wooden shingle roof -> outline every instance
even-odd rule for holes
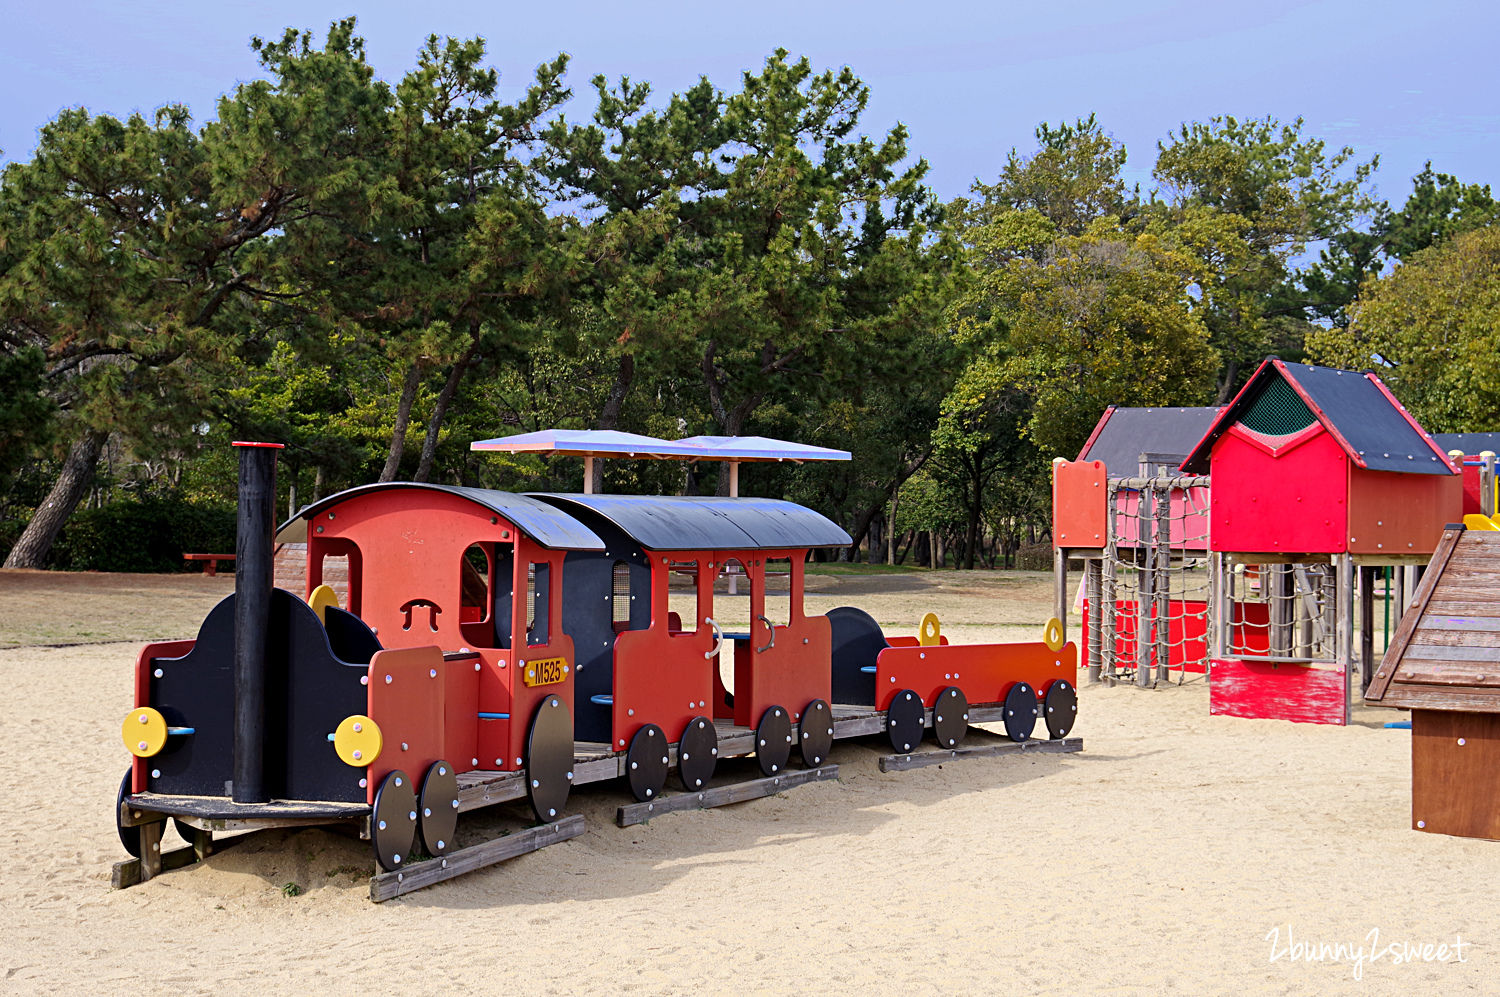
[[[1451,527],[1444,532],[1415,596],[1378,668],[1364,698],[1370,705],[1465,712],[1500,713],[1500,532]]]

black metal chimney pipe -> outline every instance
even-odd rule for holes
[[[276,489],[276,452],[282,444],[235,441],[233,445],[240,448],[235,577],[234,665],[234,752],[232,798],[235,803],[268,803],[263,774],[266,684],[266,648],[273,580],[273,539]]]

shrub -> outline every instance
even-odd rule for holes
[[[96,509],[79,510],[70,518],[52,552],[49,566],[62,569],[125,572],[172,572],[196,568],[181,560],[184,552],[230,553],[235,550],[236,513],[233,507],[196,505],[174,498],[148,497],[139,500],[115,502]]]
[[[1044,542],[1033,544],[1023,544],[1016,553],[1015,564],[1017,569],[1050,571],[1053,567],[1053,549],[1050,542]]]

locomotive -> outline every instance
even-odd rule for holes
[[[704,798],[720,758],[753,754],[769,793],[783,784],[795,753],[804,770],[823,774],[835,738],[883,732],[898,755],[914,753],[928,730],[941,748],[957,750],[971,723],[998,722],[1024,748],[1040,719],[1053,740],[1066,738],[1076,718],[1076,650],[1052,620],[1040,642],[951,645],[931,615],[916,636],[885,635],[871,616],[852,606],[809,615],[802,604],[809,552],[852,542],[839,525],[796,503],[768,498],[517,493],[425,483],[381,483],[352,488],[313,503],[273,530],[275,445],[239,444],[241,477],[235,590],[208,613],[195,640],[148,644],[135,663],[135,703],[121,729],[133,759],[115,801],[120,838],[136,860],[117,866],[117,884],[148,878],[164,868],[159,839],[169,816],[193,845],[179,865],[208,853],[217,831],[342,823],[371,841],[377,866],[371,897],[382,899],[580,832],[581,818],[564,813],[572,786],[621,777],[636,800],[653,809],[672,775],[681,792]],[[456,818],[468,810],[519,798],[526,800],[540,825],[531,832],[457,850]],[[299,595],[272,585],[272,538],[306,545],[305,591]],[[727,575],[749,585],[747,626],[727,627],[715,611],[715,581]],[[671,592],[672,578],[689,580],[691,593]]]

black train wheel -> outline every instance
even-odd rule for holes
[[[910,753],[920,744],[925,726],[924,705],[920,697],[914,691],[907,689],[896,693],[887,712],[887,730],[893,750],[902,754]]]
[[[816,768],[826,761],[831,751],[833,740],[833,717],[830,706],[821,699],[815,699],[806,706],[801,717],[798,729],[798,742],[803,763],[806,767]]]
[[[1044,721],[1052,739],[1060,739],[1067,736],[1076,721],[1077,705],[1076,691],[1070,682],[1061,679],[1052,683],[1046,695],[1044,705]]]
[[[419,817],[418,830],[423,849],[427,855],[436,857],[446,854],[453,847],[459,808],[457,778],[452,766],[444,760],[439,760],[430,765],[423,779],[418,800]]]
[[[656,799],[665,785],[669,768],[668,742],[661,728],[654,724],[646,724],[637,730],[632,738],[626,755],[628,783],[633,794],[638,801],[644,802]]]
[[[953,748],[962,742],[967,733],[969,716],[967,699],[959,688],[950,686],[940,693],[933,706],[933,731],[938,744],[945,748]]]
[[[410,779],[404,771],[398,769],[388,773],[377,787],[372,808],[370,836],[378,866],[387,871],[397,871],[412,849],[417,833],[417,807],[416,794]]]
[[[780,706],[772,706],[765,711],[756,729],[756,754],[759,766],[764,775],[771,776],[785,769],[792,747],[791,722],[788,712]]]
[[[701,790],[711,779],[716,767],[718,750],[716,729],[709,718],[701,716],[692,719],[684,730],[679,743],[679,777],[684,789],[691,792]]]
[[[572,718],[569,710],[558,695],[550,695],[540,703],[533,718],[528,736],[525,766],[529,802],[539,821],[553,822],[561,815],[570,791],[573,774],[574,751]]]
[[[1003,720],[1007,735],[1012,741],[1021,742],[1030,738],[1040,711],[1035,691],[1026,682],[1019,682],[1014,684],[1006,695]]]

